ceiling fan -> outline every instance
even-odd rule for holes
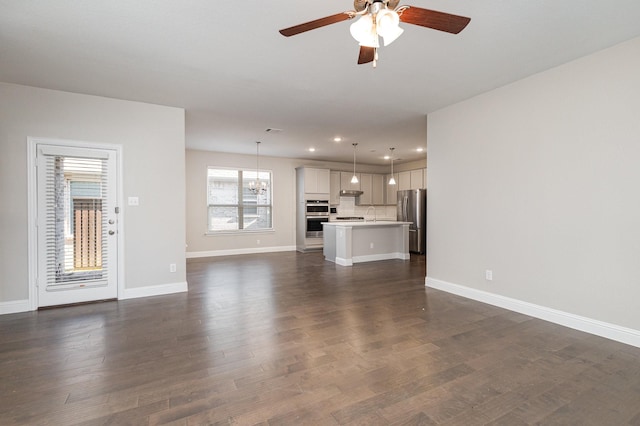
[[[359,42],[360,48],[358,64],[372,63],[375,68],[378,57],[379,37],[383,38],[384,46],[388,45],[399,37],[404,30],[398,26],[400,21],[450,33],[457,34],[465,28],[470,21],[470,18],[412,6],[398,6],[399,0],[354,0],[354,9],[280,30],[280,34],[287,37],[332,24],[355,18],[360,17],[350,28],[352,36]]]

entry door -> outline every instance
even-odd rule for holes
[[[39,307],[117,298],[117,242],[116,187],[116,164],[117,154],[116,150],[71,147],[38,144],[36,148],[37,164],[37,247],[38,259],[37,290]]]

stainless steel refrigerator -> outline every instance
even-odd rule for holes
[[[426,189],[418,189],[414,190],[403,190],[397,191],[397,221],[412,222],[409,229],[409,252],[424,254],[426,251],[426,204],[427,200],[426,193]]]

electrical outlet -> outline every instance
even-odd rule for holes
[[[134,196],[130,197],[128,197],[128,205],[131,206],[138,206],[139,204],[139,198]]]
[[[259,239],[257,239],[257,245],[260,245],[261,244],[261,240]]]
[[[177,271],[177,267],[176,264],[170,264],[169,267],[169,269],[171,273],[175,273]]]
[[[488,281],[492,281],[493,277],[493,275],[492,270],[486,270],[485,273],[485,279]]]
[[[370,249],[373,249],[374,248],[374,244],[372,241],[370,244]]]

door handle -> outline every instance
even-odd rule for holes
[[[108,233],[110,235],[114,235],[115,233],[115,231],[111,230],[109,230]]]

